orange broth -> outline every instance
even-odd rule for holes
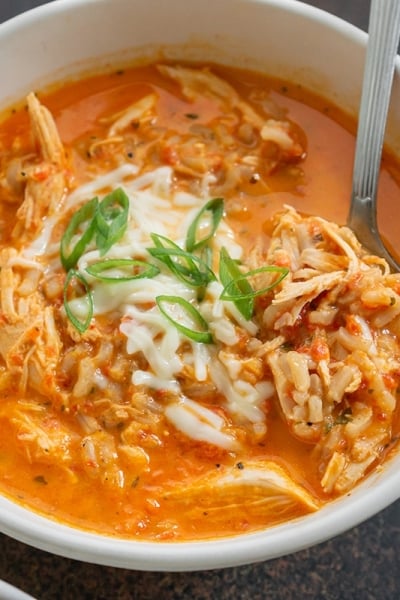
[[[175,538],[177,516],[175,504],[159,496],[158,486],[170,481],[190,479],[235,461],[232,455],[210,445],[188,441],[173,428],[165,435],[163,447],[151,451],[151,473],[132,478],[131,484],[122,493],[87,476],[73,456],[70,470],[30,460],[10,423],[4,417],[1,421],[0,452],[0,492],[17,502],[73,526],[106,534],[130,538],[167,540]],[[233,210],[227,209],[229,224],[238,234],[242,243],[249,247],[255,236],[263,235],[268,240],[271,216],[288,203],[303,214],[316,214],[338,223],[345,223],[351,184],[355,121],[335,107],[295,83],[273,80],[261,75],[216,66],[215,72],[221,75],[236,88],[243,98],[257,107],[257,90],[269,90],[269,102],[296,125],[306,145],[307,156],[300,165],[291,165],[268,175],[268,188],[257,182],[237,191]],[[73,160],[75,186],[87,180],[87,161],[81,150],[83,140],[105,136],[105,116],[115,114],[153,89],[162,98],[158,124],[184,131],[193,124],[184,114],[193,113],[200,116],[195,123],[208,122],[213,107],[206,99],[191,104],[178,94],[173,83],[167,84],[153,66],[129,68],[70,82],[38,95],[54,116],[62,141]],[[277,408],[272,405],[269,418],[268,432],[264,440],[252,443],[246,450],[248,458],[271,459],[285,467],[307,489],[323,503],[331,498],[321,488],[313,457],[313,447],[289,435]],[[280,521],[279,515],[271,524],[256,518],[244,507],[227,510],[224,519],[194,508],[179,516],[179,540],[218,537],[257,530]],[[399,195],[400,167],[394,159],[385,156],[380,182],[381,218],[386,239],[395,244],[396,224],[393,216]],[[26,111],[22,108],[6,113],[0,128],[0,146],[16,148],[22,154],[34,150]],[[14,220],[16,205],[1,203],[2,244],[7,243],[10,235],[6,223]],[[59,418],[73,431],[80,433],[73,415],[60,413]],[[7,403],[9,399],[3,390],[1,401]],[[299,516],[301,512],[298,507],[291,516]],[[395,435],[400,431],[397,417]]]

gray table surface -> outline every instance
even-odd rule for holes
[[[0,534],[0,577],[34,596],[39,600],[109,600],[182,600],[396,600],[400,598],[400,500],[375,517],[330,541],[289,556],[253,565],[204,572],[184,573],[151,573],[104,567],[58,557],[32,548]],[[369,0],[309,0],[308,3],[337,15],[363,29],[367,29]],[[0,0],[0,22],[26,10],[47,3],[43,0]]]

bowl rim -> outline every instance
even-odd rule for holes
[[[64,557],[77,559],[85,562],[146,571],[188,571],[209,570],[255,563],[289,555],[333,538],[360,524],[397,500],[400,494],[400,474],[393,457],[385,470],[391,470],[381,487],[372,487],[372,479],[383,475],[379,472],[373,477],[368,478],[344,499],[340,497],[314,513],[260,531],[229,537],[196,541],[170,542],[133,540],[101,535],[66,525],[25,508],[4,497],[0,497],[0,525],[3,533],[26,544]],[[340,512],[334,509],[340,503]]]
[[[4,496],[0,496],[0,528],[3,533],[37,548],[66,557],[103,565],[151,571],[194,571],[230,567],[263,561],[294,553],[332,538],[357,525],[385,508],[400,497],[400,469],[396,469],[393,457],[384,468],[385,477],[379,487],[374,487],[370,484],[383,474],[378,473],[361,484],[348,497],[338,499],[313,514],[258,532],[210,540],[181,542],[158,542],[129,540],[96,534],[54,521],[13,502]],[[301,16],[339,32],[357,45],[366,45],[367,34],[349,23],[332,14],[297,0],[229,0],[236,2],[270,6]],[[100,0],[53,0],[47,4],[39,6],[0,24],[0,44],[2,36],[15,34],[23,27],[47,16],[59,17],[85,5],[98,3]],[[340,502],[340,523],[335,508]],[[227,2],[227,0],[213,0],[217,2]]]

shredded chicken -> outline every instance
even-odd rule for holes
[[[312,497],[304,487],[296,484],[280,466],[273,462],[267,461],[240,462],[230,468],[218,469],[188,486],[179,486],[172,490],[167,490],[165,494],[166,501],[172,498],[179,504],[185,507],[190,506],[190,515],[199,517],[204,511],[211,512],[214,518],[223,518],[223,514],[228,510],[235,511],[236,516],[243,511],[243,515],[269,515],[269,519],[273,522],[300,512],[306,513],[318,510],[319,502]],[[241,503],[240,496],[246,499],[245,503]]]
[[[382,260],[379,264],[370,261],[358,242],[346,227],[341,228],[320,218],[303,218],[291,208],[279,216],[267,257],[268,263],[289,265],[289,275],[273,291],[270,304],[262,314],[267,336],[272,329],[281,339],[280,347],[265,351],[265,360],[271,370],[282,413],[294,435],[303,440],[315,444],[323,472],[321,483],[326,492],[344,492],[354,486],[381,454],[391,435],[391,418],[396,405],[396,384],[400,371],[400,347],[385,332],[375,327],[392,308],[392,320],[396,319],[400,305],[398,278],[390,275]],[[363,452],[359,451],[362,438]]]
[[[31,122],[33,135],[38,148],[38,156],[23,163],[20,177],[25,183],[24,200],[17,212],[18,222],[14,230],[14,237],[19,238],[21,235],[25,237],[37,234],[44,216],[49,216],[59,209],[67,190],[67,178],[66,174],[67,166],[66,154],[52,116],[48,109],[42,105],[34,94],[30,93],[27,98],[28,110]]]
[[[244,178],[251,182],[253,176],[268,190],[266,175],[288,164],[300,162],[305,156],[306,151],[297,128],[287,120],[268,115],[259,114],[247,101],[240,97],[231,85],[208,69],[195,69],[161,65],[157,68],[163,76],[177,83],[186,99],[194,102],[200,98],[208,98],[220,115],[217,120],[203,120],[201,115],[188,114],[187,121],[191,124],[186,131],[170,130],[167,123],[161,121],[157,113],[157,93],[148,94],[117,114],[107,118],[107,124],[111,120],[106,138],[90,142],[88,152],[91,157],[114,164],[127,154],[134,157],[136,164],[146,165],[154,154],[158,154],[161,160],[173,166],[176,176],[182,177],[182,182],[189,178],[189,189],[199,191],[199,178],[211,177],[215,182],[215,193],[220,194],[230,193]],[[143,138],[149,143],[143,145]]]

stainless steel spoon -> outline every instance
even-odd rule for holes
[[[382,241],[378,230],[376,200],[384,136],[392,86],[396,56],[400,35],[400,0],[372,0],[369,21],[369,33],[359,115],[353,174],[353,185],[350,208],[347,221],[348,226],[354,231],[360,241],[368,250],[386,259],[392,270],[400,271],[400,265],[388,251]],[[400,221],[400,197],[399,199],[399,223]]]

